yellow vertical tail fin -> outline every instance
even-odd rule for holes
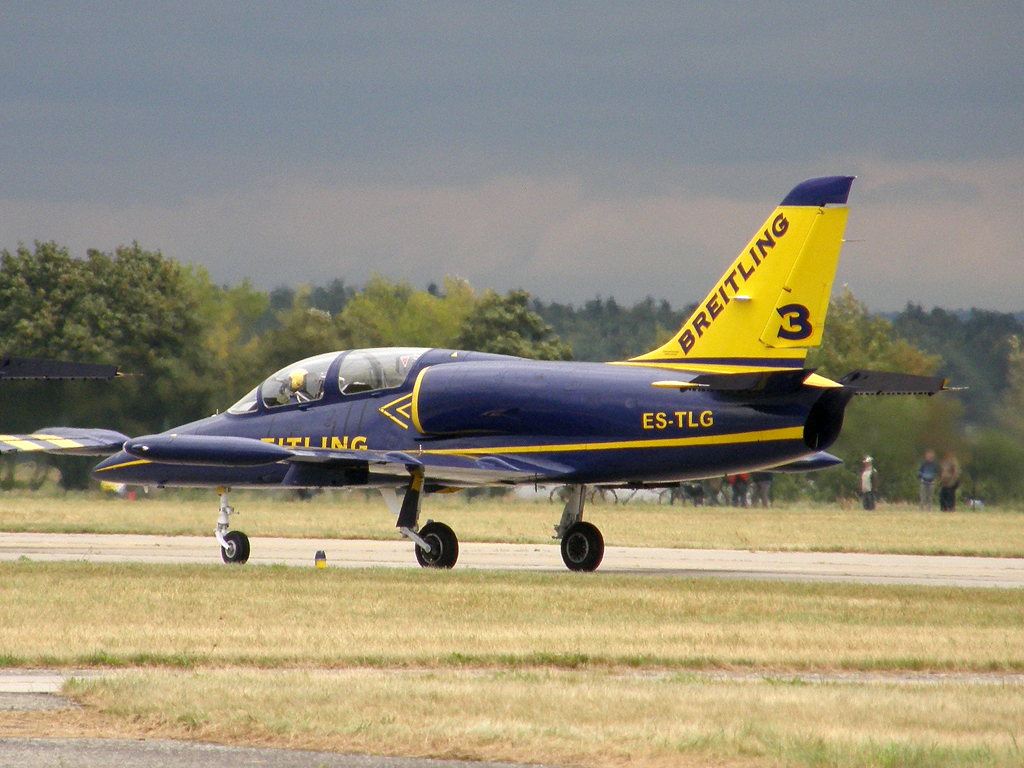
[[[802,367],[808,349],[819,345],[848,213],[847,200],[854,177],[840,176],[808,180],[792,189],[673,338],[658,349],[631,360],[640,363],[738,367]]]

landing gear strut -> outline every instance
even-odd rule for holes
[[[250,546],[248,537],[240,531],[229,531],[229,517],[234,513],[234,509],[228,505],[228,496],[230,489],[219,487],[218,492],[220,496],[220,508],[215,535],[220,546],[223,562],[231,564],[244,564],[248,560],[250,553]]]
[[[415,552],[417,560],[422,567],[431,568],[452,569],[456,563],[460,552],[457,536],[448,525],[430,520],[420,529],[418,522],[422,497],[422,489],[424,474],[422,466],[411,470],[412,477],[400,507],[394,489],[382,489],[381,493],[389,507],[398,517],[396,526],[403,536],[415,542]]]
[[[604,549],[604,539],[598,528],[592,524],[582,520],[585,492],[585,485],[573,485],[559,524],[555,526],[555,538],[561,540],[561,553],[563,561],[570,570],[584,572],[591,572],[597,569],[603,559]]]

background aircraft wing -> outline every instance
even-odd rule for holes
[[[9,380],[42,379],[46,380],[67,379],[93,379],[110,380],[120,375],[118,366],[31,358],[9,357],[1,357],[0,362],[0,381]]]
[[[58,454],[105,456],[115,453],[129,440],[128,436],[112,430],[59,427],[52,427],[43,429],[28,435],[0,435],[0,453],[17,452],[42,452]]]

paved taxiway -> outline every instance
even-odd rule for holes
[[[975,587],[1024,588],[1024,559],[1000,558],[796,552],[767,552],[620,547],[609,546],[599,572],[610,573],[800,581],[811,581]],[[178,537],[131,535],[0,533],[0,560],[14,560],[23,557],[38,561],[140,562],[151,563],[220,563],[219,549],[213,537]],[[315,551],[324,549],[329,567],[417,567],[411,542],[319,539],[253,538],[250,563],[313,566]],[[492,544],[461,542],[458,568],[565,572],[557,544]]]
[[[123,765],[139,768],[239,768],[245,766],[268,768],[500,768],[514,768],[505,764],[439,760],[394,758],[279,749],[226,747],[218,745],[161,740],[0,738],[0,757],[5,768],[50,768],[54,766],[72,766],[76,768],[105,768]]]

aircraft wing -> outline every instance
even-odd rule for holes
[[[288,447],[245,437],[194,435],[151,435],[126,441],[123,448],[129,455],[154,462],[187,465],[234,467],[262,466],[280,462],[292,464],[283,481],[284,485],[334,487],[364,482],[371,475],[408,478],[412,470],[422,468],[428,481],[454,486],[553,479],[570,472],[570,468],[553,462],[528,460],[517,457],[438,455],[422,452],[381,451],[365,449],[351,450],[312,449],[301,447]]]
[[[57,427],[43,429],[28,435],[0,435],[0,453],[17,452],[42,452],[58,454],[105,456],[115,453],[120,450],[129,437],[116,431],[100,429],[89,429]]]

